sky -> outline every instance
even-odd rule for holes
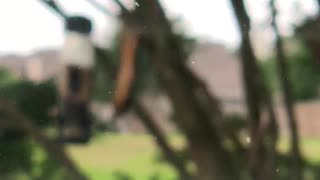
[[[0,0],[0,55],[12,53],[27,54],[40,49],[59,48],[62,46],[64,36],[63,23],[56,14],[45,7],[37,0]],[[200,39],[221,43],[229,47],[236,47],[239,42],[239,35],[235,20],[228,0],[160,0],[170,18],[174,18],[179,17],[183,19],[183,23],[184,30],[188,35],[197,37]],[[94,42],[99,45],[108,45],[117,27],[117,23],[116,19],[105,15],[93,7],[85,0],[58,0],[59,4],[63,7],[68,14],[86,15],[93,20],[95,29],[93,35]],[[317,10],[315,0],[278,0],[277,6],[280,12],[279,23],[283,35],[289,35],[292,30],[292,26],[306,16],[314,14]],[[246,0],[246,6],[252,20],[257,37],[268,32],[267,24],[269,17],[268,0]],[[110,0],[96,0],[113,12],[117,12],[117,6]]]

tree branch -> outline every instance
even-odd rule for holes
[[[123,3],[122,3],[118,0],[111,0],[114,2],[118,5],[123,13],[129,13],[130,12],[128,8],[125,7]]]
[[[284,48],[284,43],[281,37],[277,23],[277,15],[278,13],[275,5],[276,1],[274,0],[270,0],[270,4],[269,4],[271,12],[272,17],[272,21],[271,26],[273,29],[276,38],[275,43],[275,49],[277,62],[278,74],[282,91],[283,96],[283,100],[285,107],[287,117],[288,125],[290,128],[290,136],[292,157],[292,169],[294,170],[292,174],[292,179],[299,180],[303,180],[302,158],[301,151],[299,145],[299,134],[297,124],[297,120],[294,109],[294,105],[291,88],[293,86],[290,82],[290,78],[289,76],[290,70],[288,66],[286,54]]]
[[[40,2],[44,4],[59,15],[65,20],[68,16],[57,3],[53,0],[39,0]]]
[[[179,173],[181,180],[190,180],[192,179],[192,175],[186,169],[184,161],[177,156],[177,152],[174,151],[167,141],[165,136],[161,130],[158,126],[154,121],[151,114],[147,111],[146,107],[142,103],[137,100],[134,101],[133,109],[134,111],[146,127],[147,129],[150,133],[152,135],[156,138],[156,143],[163,154],[167,161],[170,162],[177,171]]]
[[[89,3],[97,9],[103,13],[111,17],[115,17],[115,15],[108,10],[108,9],[104,7],[96,1],[94,0],[87,0],[88,4]]]

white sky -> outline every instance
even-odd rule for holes
[[[37,0],[0,0],[0,54],[15,53],[30,53],[35,50],[60,47],[63,42],[63,25],[61,20],[53,13],[46,8]],[[222,43],[230,47],[235,47],[239,41],[239,37],[233,14],[230,7],[229,0],[161,0],[170,17],[180,16],[184,18],[187,33],[194,36]],[[62,5],[67,12],[71,14],[81,14],[86,15],[94,20],[95,29],[94,33],[95,41],[100,44],[107,44],[115,29],[115,20],[106,16],[98,11],[84,0],[59,0],[60,5]],[[314,0],[278,0],[278,7],[281,12],[280,16],[281,28],[283,34],[289,34],[293,23],[297,20],[301,19],[305,14],[313,14],[317,8]],[[247,8],[254,24],[256,29],[263,32],[266,28],[260,25],[268,22],[268,0],[246,0]],[[116,7],[111,0],[98,0],[103,3],[113,11]]]

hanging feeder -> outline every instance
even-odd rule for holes
[[[58,124],[59,136],[58,138],[60,142],[69,143],[82,143],[86,142],[90,139],[91,129],[91,122],[89,106],[92,83],[92,71],[94,63],[94,48],[90,39],[90,34],[92,27],[90,20],[81,16],[75,16],[71,17],[67,17],[65,25],[66,33],[64,46],[61,55],[62,61],[64,65],[63,71],[59,75],[59,84],[58,86],[61,99],[61,103]]]

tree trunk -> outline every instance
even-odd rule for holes
[[[177,118],[176,119],[178,126],[186,136],[189,144],[189,150],[193,161],[197,164],[198,172],[198,179],[201,180],[217,179],[226,180],[230,180],[234,178],[235,174],[229,172],[234,172],[229,158],[227,152],[222,145],[223,140],[216,129],[217,128],[212,127],[212,120],[209,113],[205,111],[201,104],[195,95],[195,91],[199,91],[199,96],[204,95],[201,89],[193,89],[197,87],[189,87],[184,83],[189,80],[179,77],[181,72],[176,73],[168,63],[161,60],[167,59],[170,61],[175,61],[166,55],[174,53],[160,50],[155,56],[156,69],[157,69],[168,94],[172,101]]]
[[[276,20],[277,15],[277,11],[275,5],[275,0],[270,0],[270,6],[272,13],[272,26],[274,33],[276,37],[276,50],[277,64],[280,81],[282,89],[283,97],[283,101],[285,106],[288,122],[290,128],[291,146],[292,168],[292,174],[291,179],[298,180],[303,180],[302,169],[301,154],[299,146],[299,138],[297,126],[296,122],[296,118],[294,110],[294,106],[292,98],[291,87],[289,78],[288,67],[286,63],[286,58],[285,54],[282,40],[279,31]]]
[[[250,133],[251,139],[249,155],[249,161],[252,177],[254,180],[273,179],[274,171],[274,162],[270,162],[274,160],[275,146],[277,139],[277,125],[271,96],[262,76],[262,73],[255,57],[250,40],[250,19],[246,12],[243,0],[231,0],[231,3],[234,10],[235,17],[236,17],[241,34],[242,41],[240,49],[241,53],[242,70],[246,96],[247,106],[250,123]],[[271,143],[267,143],[266,137],[271,137]],[[263,114],[267,114],[267,119],[264,119]]]
[[[182,50],[181,44],[175,39],[168,21],[158,1],[154,0],[139,0],[136,2],[140,5],[136,10],[135,15],[139,18],[141,27],[146,27],[147,31],[142,39],[145,38],[149,42],[148,46],[153,62],[159,78],[164,88],[171,100],[176,114],[176,121],[178,126],[186,136],[189,146],[191,158],[197,167],[197,179],[202,180],[210,180],[214,179],[225,180],[233,180],[238,178],[230,159],[228,152],[222,144],[223,140],[215,124],[215,121],[221,121],[221,115],[218,111],[218,105],[216,104],[208,109],[208,105],[212,105],[211,97],[208,97],[207,89],[199,79],[188,69],[184,63],[186,57]],[[142,28],[138,32],[144,32]]]
[[[137,115],[140,119],[147,130],[151,135],[155,137],[156,141],[155,141],[157,145],[163,154],[166,159],[177,171],[181,180],[190,180],[192,179],[192,175],[187,171],[185,163],[178,156],[171,146],[169,144],[166,139],[164,134],[163,133],[156,124],[154,120],[150,114],[139,100],[134,97],[133,96],[132,108]],[[111,58],[104,50],[97,48],[96,47],[96,52],[98,64],[106,68],[105,70],[109,73],[108,74],[111,78],[115,78],[116,73],[116,69],[114,64],[113,63],[110,58]]]

